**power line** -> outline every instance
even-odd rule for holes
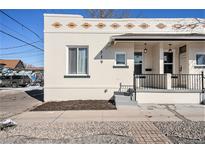
[[[26,46],[28,46],[28,44],[22,44],[24,45],[15,46],[3,48],[0,48],[0,50],[6,50],[18,48]],[[29,44],[34,44],[39,42],[41,41],[36,41]]]
[[[32,44],[27,42],[12,35],[8,33],[1,30],[0,31],[0,32],[13,38],[27,44],[42,51],[44,51],[44,50]]]
[[[28,59],[32,59],[35,58],[33,59],[39,58],[43,58],[44,56],[45,55],[33,54],[32,55],[30,54],[29,56],[23,55],[4,55],[0,56],[2,60],[3,59],[9,59],[7,58],[19,59],[24,58]]]
[[[23,57],[26,55],[17,55],[19,56],[15,55],[17,56],[13,55],[1,56],[2,59],[9,59],[7,58],[11,59],[9,58],[15,59],[19,59],[26,58],[27,60],[32,59],[36,59],[37,58],[38,59],[42,57],[43,59],[43,55],[36,54],[38,55],[34,54],[30,56],[28,57],[30,58]]]
[[[0,12],[6,16],[14,21],[23,27],[31,32],[41,40],[42,40],[40,36],[35,32],[29,28],[27,27],[23,24],[18,21],[12,17],[8,15],[8,14],[1,10],[0,11]]]
[[[36,54],[42,54],[44,53],[36,49],[31,49],[31,50],[27,49],[26,50],[14,52],[11,52],[7,53],[9,52],[3,53],[1,53],[0,56],[8,56],[13,55],[26,54],[31,54],[31,55],[35,53]],[[32,54],[31,52],[32,51]],[[34,51],[36,52],[33,52]]]
[[[0,25],[6,28],[11,31],[12,31],[17,34],[20,35],[26,39],[28,39],[32,41],[34,41],[20,33],[6,25],[2,23],[0,23]]]

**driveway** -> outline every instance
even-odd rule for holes
[[[23,112],[28,110],[35,106],[40,104],[43,100],[43,89],[38,87],[26,87],[24,88],[0,88],[0,119],[4,119]]]

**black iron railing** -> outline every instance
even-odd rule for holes
[[[143,74],[141,75],[134,75],[135,88],[138,89],[166,89],[166,78],[165,74]]]
[[[202,74],[172,74],[171,79],[171,88],[177,90],[200,90],[204,89],[203,86],[204,85],[203,82]]]
[[[195,91],[205,93],[205,77],[203,72],[200,74],[148,74],[134,75],[133,78],[133,85],[123,85],[121,82],[120,85],[119,92],[128,93],[132,95],[134,93],[135,101],[136,99],[136,95],[137,91],[144,90],[173,90],[184,91],[186,90],[191,91]]]
[[[120,85],[119,92],[127,92],[128,90],[133,88],[133,85],[123,85],[121,82]]]
[[[204,75],[203,72],[200,74],[148,74],[134,75],[133,85],[133,89],[136,90],[152,90],[150,89],[157,90],[163,89],[176,90],[200,90],[204,91],[205,81]]]
[[[201,74],[148,74],[134,75],[133,78],[133,85],[124,85],[120,83],[120,87],[119,91],[122,92],[126,92],[135,93],[135,98],[136,96],[136,92],[142,90],[176,90],[183,91],[181,90],[196,91],[205,92],[205,79],[203,71]]]

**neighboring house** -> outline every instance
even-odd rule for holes
[[[25,70],[27,71],[38,72],[42,72],[43,73],[44,72],[44,68],[42,67],[26,67]]]
[[[44,76],[44,68],[42,67],[37,67],[31,66],[33,67],[29,67],[25,68],[25,71],[30,72],[31,72],[29,76],[31,76],[31,79],[34,81],[39,80],[43,80]]]
[[[25,68],[23,62],[20,60],[6,60],[0,59],[0,64],[5,66],[4,67],[4,68],[8,68],[12,70],[17,70],[15,71],[23,70]]]
[[[78,100],[93,99],[111,99],[115,91],[126,92],[129,88],[134,90],[134,99],[140,103],[200,103],[203,86],[202,71],[205,71],[205,22],[203,19],[179,18],[174,19],[170,18],[162,19],[155,18],[104,19],[98,19],[84,18],[79,15],[44,14],[45,62],[45,83],[44,96],[45,101]]]
[[[0,62],[0,75],[2,75],[2,71],[4,68],[5,64],[1,64]]]

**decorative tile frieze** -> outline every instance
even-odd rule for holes
[[[101,29],[105,27],[106,25],[103,23],[98,23],[96,26]]]
[[[82,27],[88,29],[86,28],[90,28],[92,25],[88,23],[84,23],[83,25],[82,23]]]
[[[66,25],[70,28],[74,28],[78,25],[73,22],[71,22]]]
[[[121,26],[117,23],[114,23],[110,26],[115,29],[116,29],[120,27]]]
[[[197,27],[199,25],[195,24],[188,24],[187,27],[191,29],[193,29]]]
[[[131,28],[135,27],[135,25],[131,23],[129,23],[124,26],[128,28],[129,29],[133,29]]]
[[[56,28],[59,28],[63,25],[58,22],[56,22],[51,25]]]
[[[150,25],[146,24],[147,23],[143,23],[138,26],[143,29],[147,29]]]
[[[157,24],[156,27],[160,29],[163,29],[167,26],[165,24],[161,23]]]
[[[183,25],[181,24],[174,24],[172,27],[176,29],[179,29],[183,27]]]

